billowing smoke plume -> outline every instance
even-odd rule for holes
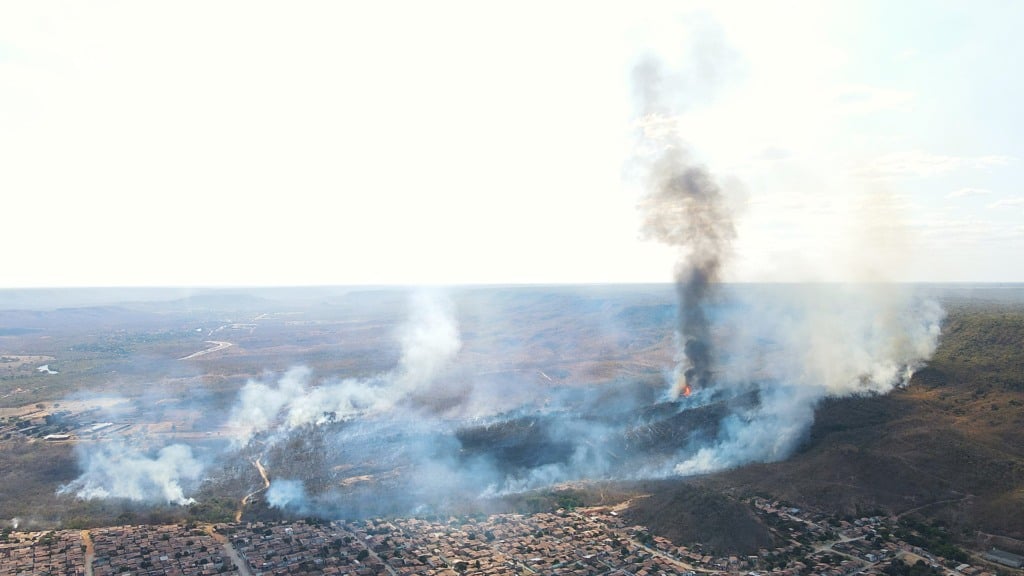
[[[721,351],[724,359],[719,387],[733,390],[756,389],[760,401],[754,406],[730,414],[724,419],[716,441],[702,445],[674,469],[684,475],[716,471],[753,461],[775,461],[787,457],[803,439],[814,418],[814,410],[820,399],[870,393],[886,393],[909,382],[910,375],[935,351],[944,314],[938,303],[917,293],[910,287],[895,285],[844,285],[836,286],[788,286],[753,288],[734,295],[734,301],[721,319]]]
[[[238,442],[243,445],[256,433],[277,429],[285,431],[308,425],[344,420],[359,414],[371,414],[385,411],[431,384],[450,364],[461,348],[459,333],[450,308],[451,304],[437,294],[418,293],[411,298],[409,319],[399,330],[397,335],[403,353],[395,371],[363,379],[347,379],[311,386],[311,373],[306,367],[289,370],[275,385],[253,380],[246,384],[230,417],[229,426],[235,429]]]
[[[678,118],[694,100],[709,95],[733,66],[731,52],[711,26],[695,30],[690,63],[674,71],[652,57],[635,66],[633,77],[638,108],[640,133],[635,161],[642,172],[645,193],[640,202],[646,235],[679,250],[675,276],[678,301],[677,334],[680,355],[668,396],[689,395],[692,389],[707,390],[706,398],[736,397],[750,393],[757,401],[736,404],[721,420],[716,438],[696,440],[681,450],[682,461],[672,469],[678,474],[705,473],[749,462],[778,460],[791,454],[813,422],[815,407],[823,397],[865,393],[884,393],[908,381],[912,371],[934,352],[943,313],[936,304],[901,286],[791,287],[787,289],[733,291],[730,302],[715,302],[722,271],[736,234],[728,195],[706,168],[696,163],[678,131]]]
[[[714,284],[719,281],[722,263],[734,234],[732,221],[723,206],[722,192],[709,174],[701,167],[688,165],[683,150],[670,146],[652,166],[650,194],[643,200],[642,207],[646,215],[648,233],[664,243],[679,247],[686,252],[678,264],[675,275],[679,306],[677,327],[685,364],[680,369],[685,385],[700,388],[711,383],[712,359],[710,326],[706,309]]]
[[[410,310],[410,318],[400,329],[398,336],[402,349],[402,355],[397,372],[392,377],[396,393],[408,394],[432,383],[451,363],[460,350],[462,344],[452,308],[452,303],[437,293],[419,292],[413,295]]]
[[[736,233],[723,190],[708,171],[694,161],[673,125],[676,116],[682,111],[686,96],[675,91],[693,85],[666,72],[659,61],[649,58],[634,69],[635,92],[639,100],[640,134],[638,161],[645,172],[645,194],[640,203],[646,235],[679,250],[679,257],[675,273],[678,307],[677,335],[679,340],[681,356],[671,394],[707,386],[711,382],[713,357],[707,307]]]
[[[191,504],[193,500],[185,495],[187,489],[194,486],[200,480],[204,465],[194,457],[190,447],[182,444],[169,445],[161,449],[154,455],[145,454],[137,448],[118,442],[78,445],[79,459],[85,471],[76,479],[57,490],[61,494],[72,494],[82,499],[121,498],[139,502],[166,503],[181,505]]]

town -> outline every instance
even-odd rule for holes
[[[41,532],[20,532],[8,527],[0,533],[0,576],[45,575],[107,576],[116,574],[239,575],[476,576],[555,574],[570,576],[695,576],[699,574],[762,576],[835,576],[874,575],[995,576],[1019,573],[1024,557],[997,549],[972,557],[954,545],[938,544],[949,559],[920,545],[928,538],[912,525],[889,515],[842,519],[796,508],[757,496],[748,501],[776,535],[779,546],[743,556],[718,554],[698,544],[682,547],[623,520],[620,506],[568,509],[545,513],[438,518],[379,518],[356,521],[325,521],[312,518],[297,521],[157,526],[144,525]]]

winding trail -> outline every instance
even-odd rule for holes
[[[934,506],[951,503],[962,502],[973,497],[970,493],[958,498],[945,499],[931,502],[909,509],[897,514],[896,518],[901,518],[908,514],[909,514]]]
[[[259,458],[257,458],[252,462],[257,469],[263,481],[264,485],[260,488],[247,494],[241,499],[239,507],[235,515],[235,522],[240,522],[245,506],[248,504],[252,497],[270,488],[270,483],[268,475]]]
[[[264,489],[268,489],[270,485],[269,479],[265,469],[262,464],[260,458],[258,458],[253,462],[263,480],[264,484]]]

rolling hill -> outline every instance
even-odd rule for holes
[[[738,497],[763,493],[799,506],[816,508],[839,516],[872,514],[913,515],[948,528],[955,537],[968,546],[987,533],[1024,540],[1024,396],[1024,305],[971,301],[955,301],[947,304],[948,315],[938,350],[928,365],[916,373],[909,386],[894,393],[827,400],[818,407],[814,425],[804,446],[786,461],[755,464],[713,475],[671,483],[636,486],[651,497],[632,516],[675,541],[704,541],[739,550],[748,549],[757,524],[737,512],[729,522],[699,522],[700,530],[677,528],[691,523],[706,498],[698,495],[710,492]],[[729,510],[728,503],[716,502],[714,509]]]

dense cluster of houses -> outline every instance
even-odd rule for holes
[[[93,576],[109,576],[128,573],[135,575],[168,575],[175,576],[192,575],[237,574],[234,564],[229,560],[223,547],[202,529],[176,525],[162,526],[139,525],[97,529],[89,531],[95,550],[92,564]]]
[[[266,524],[258,523],[241,526],[217,526],[229,534],[234,547],[256,574],[351,574],[361,576],[455,576],[459,574],[490,576],[509,574],[557,574],[583,576],[618,573],[639,576],[659,574],[677,574],[689,571],[684,564],[634,541],[631,537],[597,518],[563,512],[559,514],[497,515],[484,518],[452,518],[444,522],[419,519],[370,520],[357,522]]]
[[[217,524],[212,526],[128,526],[90,530],[28,533],[6,530],[0,542],[0,576],[88,574],[95,576],[168,574],[184,576],[245,575],[454,576],[554,575],[567,576],[694,576],[698,573],[755,576],[834,576],[889,575],[894,562],[925,562],[939,576],[998,576],[994,569],[952,563],[889,535],[893,518],[871,517],[842,521],[755,498],[753,505],[779,537],[779,547],[745,556],[717,556],[697,546],[678,546],[664,538],[651,535],[643,526],[629,526],[610,508],[523,515],[515,514],[439,519],[405,518],[326,522],[311,520],[294,522]]]
[[[819,513],[805,511],[762,498],[755,498],[750,502],[760,515],[770,517],[788,533],[790,546],[772,551],[761,551],[758,557],[768,559],[781,555],[789,559],[783,568],[770,571],[773,576],[797,576],[811,574],[817,576],[882,576],[888,574],[894,562],[913,564],[921,562],[936,574],[947,576],[997,576],[996,571],[950,560],[892,536],[897,518],[881,516],[862,517],[850,520],[841,520]],[[996,561],[990,554],[984,554],[985,559]]]
[[[85,545],[80,531],[61,531],[57,532],[31,533],[10,532],[0,542],[0,576],[37,575],[83,576],[85,572]]]

